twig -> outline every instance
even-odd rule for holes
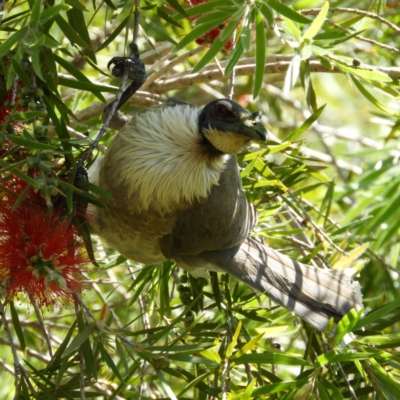
[[[276,87],[272,85],[266,85],[266,89],[270,92],[277,96],[286,103],[291,105],[295,109],[300,112],[305,120],[311,116],[311,112],[304,108],[299,101],[294,99]],[[330,163],[334,165],[339,175],[343,182],[347,180],[339,164],[330,148],[324,140],[323,135],[317,127],[319,123],[315,122],[312,126],[318,136],[320,141],[325,148],[327,157],[330,157]]]
[[[152,73],[147,79],[145,83],[142,85],[141,90],[144,91],[155,82],[159,78],[166,74],[165,73],[169,71],[175,66],[191,57],[205,49],[203,46],[199,46],[193,49],[170,61],[167,64],[160,68],[156,68],[154,65],[150,70],[154,69],[156,72]]]
[[[119,90],[117,94],[116,99],[110,108],[109,112],[105,121],[103,125],[96,138],[88,150],[81,158],[77,164],[77,168],[81,167],[84,163],[91,155],[93,151],[98,145],[101,139],[107,130],[115,113],[117,110],[126,85],[129,73],[129,69],[125,68],[121,81]],[[139,0],[136,0],[135,3],[134,26],[133,38],[132,42],[130,46],[130,57],[135,56],[134,43],[136,46],[137,36],[138,38],[139,20],[140,15],[139,8]]]
[[[368,43],[385,49],[391,52],[400,53],[400,50],[396,48],[379,42],[372,39],[367,38],[360,35],[355,35],[354,37],[359,40]],[[351,34],[352,32],[342,27],[338,24],[328,19],[325,21],[332,26],[343,32],[347,34]]]
[[[231,100],[232,100],[234,95],[235,79],[235,66],[234,66],[230,75],[229,88],[228,98]],[[231,53],[234,51],[235,47],[235,42],[237,31],[238,28],[236,28],[233,33],[231,40]],[[249,6],[247,6],[246,9],[246,15],[247,15],[249,8]],[[243,20],[245,18],[244,16]]]
[[[303,214],[303,217],[306,222],[310,222],[310,223],[318,234],[322,237],[333,247],[337,250],[340,254],[347,255],[345,251],[334,243],[330,238],[313,220],[304,208],[299,199],[295,196],[291,190],[289,190],[288,193],[290,197],[296,204],[299,207]]]
[[[345,372],[342,367],[341,363],[339,362],[337,362],[340,372],[346,384],[346,386],[353,400],[358,400],[357,396],[354,390],[349,381]]]
[[[85,360],[81,350],[81,348],[78,349],[79,358],[79,362],[80,380],[80,389],[81,399],[84,400],[86,399],[85,390]],[[80,310],[77,302],[74,303],[76,316],[78,319],[78,317]]]
[[[53,357],[53,353],[50,338],[40,311],[35,300],[34,300],[31,296],[30,301],[34,308],[35,312],[37,318],[43,335],[48,348],[49,354],[51,358]]]
[[[141,293],[138,297],[138,301],[141,314],[142,323],[145,330],[149,330],[151,326],[150,321],[149,315],[146,308],[147,304],[145,299]],[[138,389],[137,398],[139,400],[144,392],[147,390],[147,383],[145,380],[145,375],[143,372],[140,377],[140,384]],[[136,274],[135,274],[130,262],[126,262],[128,263],[128,269],[132,277],[132,281],[136,280]],[[141,370],[144,371],[148,365],[147,361],[144,358],[142,361]],[[150,336],[148,333],[148,337]]]
[[[388,26],[396,32],[400,34],[400,28],[386,19],[374,13],[357,9],[346,8],[342,7],[335,7],[329,9],[328,13],[337,13],[335,12],[343,13],[345,12],[362,16],[376,20]],[[311,9],[300,10],[299,12],[304,15],[317,15],[322,10],[319,8],[313,8]]]
[[[19,361],[17,353],[15,344],[6,318],[4,306],[2,302],[0,300],[0,311],[1,317],[8,339],[12,353],[14,364],[14,373],[15,381],[14,379],[15,393],[15,397],[18,397],[19,391],[19,383],[21,376],[21,371],[22,367]]]
[[[175,76],[165,78],[153,83],[148,89],[150,91],[154,93],[163,93],[172,90],[181,89],[201,83],[229,78],[219,69],[214,67],[213,69],[204,69],[197,73],[193,73],[179,74]],[[265,64],[264,72],[269,74],[274,73],[285,73],[289,67],[290,63],[289,61],[279,61],[277,62]],[[310,63],[310,70],[313,72],[324,72],[339,73],[341,72],[338,67],[328,68],[317,61],[313,60]],[[252,75],[255,71],[255,63],[243,65],[237,65],[235,68],[235,72],[236,76]],[[223,68],[225,64],[224,62],[220,62],[221,68]],[[400,74],[400,67],[399,69],[399,76]]]
[[[77,167],[81,167],[90,156],[95,148],[98,146],[101,139],[107,130],[113,117],[116,110],[126,84],[128,77],[128,69],[126,69],[122,78],[119,90],[116,97],[116,101],[113,103],[109,113],[107,116],[106,120],[103,124],[101,129],[96,138],[91,145],[88,150],[81,158],[77,164]]]
[[[221,386],[222,396],[222,400],[227,400],[227,394],[229,391],[229,365],[229,360],[227,359],[225,359],[221,376]]]

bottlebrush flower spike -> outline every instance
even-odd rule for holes
[[[79,293],[85,286],[83,279],[81,266],[89,262],[83,241],[79,239],[79,235],[76,228],[58,212],[48,210],[42,197],[30,188],[24,201],[14,209],[15,201],[27,185],[24,181],[14,178],[11,182],[2,180],[1,184],[17,196],[5,193],[0,201],[0,281],[7,296],[24,295],[36,301],[39,307],[67,300],[72,300],[75,293]]]

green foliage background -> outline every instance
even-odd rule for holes
[[[256,204],[260,220],[255,234],[277,249],[301,261],[340,268],[353,266],[362,287],[366,314],[349,313],[333,333],[322,334],[229,276],[212,274],[208,281],[192,278],[168,262],[161,267],[131,264],[94,238],[94,250],[100,267],[88,266],[87,276],[91,284],[75,307],[71,304],[38,312],[24,300],[3,300],[21,369],[14,374],[12,348],[3,330],[0,336],[1,398],[69,399],[76,398],[131,399],[135,398],[322,399],[400,399],[399,266],[400,177],[398,133],[399,121],[399,96],[400,10],[397,1],[333,1],[215,0],[191,8],[184,1],[140,1],[141,24],[138,45],[151,78],[123,111],[131,113],[174,96],[199,105],[234,91],[233,98],[251,110],[261,110],[272,135],[267,146],[255,145],[240,157],[244,187],[250,200]],[[14,135],[6,122],[0,129],[0,135],[24,149],[25,158],[13,165],[8,154],[1,161],[1,166],[25,178],[50,200],[55,191],[64,195],[69,207],[73,207],[72,195],[89,197],[59,179],[62,173],[73,171],[76,163],[101,128],[100,115],[106,99],[113,99],[120,83],[108,75],[107,64],[112,56],[124,55],[132,37],[134,1],[107,2],[30,0],[1,2],[4,9],[0,27],[1,95],[12,88],[16,78],[43,91],[40,101],[12,114],[14,119],[25,123],[23,135]],[[26,175],[27,163],[45,156],[56,182],[33,180]],[[193,41],[219,25],[222,33],[214,42],[200,47]],[[231,36],[235,44],[232,50],[222,49]],[[101,142],[105,146],[113,134],[109,130]]]

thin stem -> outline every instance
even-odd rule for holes
[[[30,301],[34,308],[37,319],[38,319],[39,325],[42,331],[46,344],[48,348],[49,354],[51,358],[53,357],[53,353],[50,338],[48,333],[40,310],[36,302],[33,298],[30,298]]]
[[[6,320],[5,309],[3,304],[0,300],[0,313],[1,317],[9,342],[12,353],[14,364],[14,374],[15,378],[14,382],[16,398],[19,391],[19,383],[21,376],[21,369],[22,367],[19,361],[17,353],[15,344],[11,333],[7,319]]]

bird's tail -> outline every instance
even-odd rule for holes
[[[358,282],[353,282],[352,277],[354,270],[350,269],[333,270],[319,268],[299,263],[283,255],[267,246],[252,239],[248,238],[244,243],[232,249],[221,251],[213,251],[202,253],[201,258],[211,265],[232,275],[257,290],[266,293],[272,300],[288,309],[321,331],[325,329],[331,316],[337,322],[349,311],[353,308],[359,310],[362,306],[362,297]]]

